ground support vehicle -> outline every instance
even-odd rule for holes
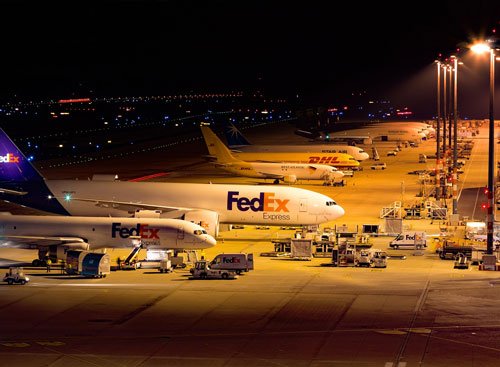
[[[372,256],[372,266],[375,268],[386,268],[387,266],[387,259],[388,257],[386,252],[385,251],[375,250],[371,250],[373,251]]]
[[[374,170],[385,170],[387,166],[386,163],[380,162],[382,163],[376,163],[370,166],[371,169]]]
[[[192,270],[192,279],[235,279],[237,275],[236,276],[236,272],[229,270],[217,270],[211,269],[207,260],[201,260],[196,262],[194,267]]]
[[[158,268],[160,273],[168,273],[173,272],[173,268],[171,260],[167,259],[164,259],[160,261],[159,268]]]
[[[10,267],[8,272],[4,275],[3,281],[7,282],[10,285],[15,284],[19,284],[23,285],[30,281],[29,277],[24,275],[23,268],[21,267]]]
[[[469,268],[469,264],[468,259],[466,255],[462,253],[458,253],[455,260],[454,267],[456,269],[467,269]]]
[[[245,254],[247,253],[230,253],[226,254],[224,253],[216,256],[210,263],[210,268],[214,270],[230,270],[235,272],[239,275],[243,272],[247,272],[254,269],[253,253]]]
[[[392,248],[398,249],[400,247],[410,247],[416,249],[421,249],[427,247],[426,236],[426,232],[420,232],[415,231],[411,232],[403,232],[397,235],[397,237],[388,244]]]

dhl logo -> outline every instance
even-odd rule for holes
[[[0,163],[19,163],[20,157],[15,155],[12,153],[8,153],[4,156],[0,156]]]
[[[251,199],[247,197],[238,197],[240,192],[236,191],[229,191],[227,199],[227,210],[233,210],[233,204],[236,203],[237,210],[242,211],[246,211],[250,210],[254,212],[260,212],[258,211],[269,212],[289,212],[287,205],[290,200],[286,199],[281,200],[274,197],[275,193],[266,192],[266,193],[261,192],[259,196]]]
[[[320,164],[339,163],[338,158],[337,156],[324,156],[320,157],[312,156],[313,157],[309,157],[309,159],[308,163],[312,164],[316,163]]]
[[[131,228],[121,227],[121,223],[116,223],[112,223],[112,238],[116,238],[118,233],[120,238],[128,238],[132,236],[138,236],[142,239],[159,239],[159,234],[160,228],[151,228],[146,224],[138,224],[134,227]]]

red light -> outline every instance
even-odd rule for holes
[[[481,206],[482,209],[487,209],[488,205],[489,204],[483,203]]]
[[[484,190],[483,190],[485,195],[487,195],[489,192],[488,188],[486,187],[485,186]]]

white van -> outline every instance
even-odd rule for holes
[[[220,254],[215,257],[210,263],[210,268],[216,270],[234,270],[237,274],[241,274],[244,271],[254,270],[253,253],[246,254],[244,253],[230,253],[228,254]]]
[[[427,247],[426,238],[426,232],[412,231],[414,232],[405,232],[398,234],[396,238],[389,243],[389,247],[397,249],[400,247],[411,247],[416,249],[420,249],[426,247]]]

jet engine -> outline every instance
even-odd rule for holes
[[[33,266],[39,266],[44,264],[47,256],[52,260],[50,261],[56,262],[59,260],[66,260],[66,252],[69,250],[80,250],[89,251],[89,244],[84,242],[76,242],[74,243],[68,243],[53,245],[39,247],[38,256],[39,259],[36,259],[32,262]]]
[[[283,182],[288,183],[293,184],[297,182],[297,176],[295,175],[287,175],[289,176],[284,176]]]

